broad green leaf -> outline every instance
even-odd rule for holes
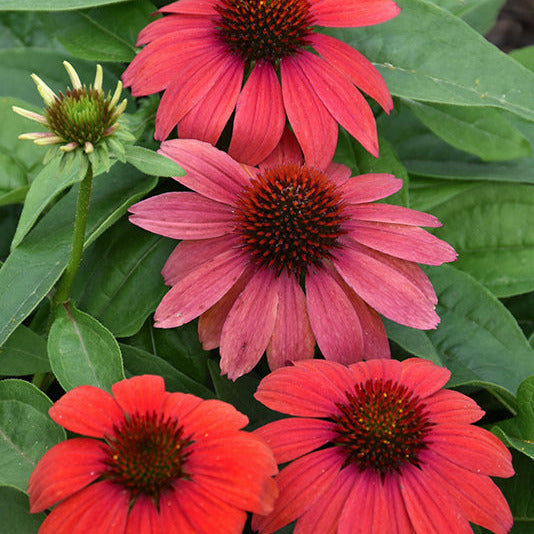
[[[493,161],[506,160],[532,156],[532,150],[529,141],[495,109],[489,108],[478,108],[440,104],[429,104],[408,100],[403,100],[413,113],[430,129],[449,144],[459,149],[476,155],[485,161]]]
[[[28,496],[22,491],[10,486],[0,486],[0,532],[23,534],[37,534],[41,524],[46,517],[46,513],[31,514],[29,511],[29,503]]]
[[[534,290],[534,198],[534,187],[527,185],[515,185],[491,183],[468,190],[455,196],[453,201],[446,202],[434,208],[433,212],[444,225],[440,228],[436,229],[434,233],[455,247],[459,255],[458,268],[466,271],[500,297],[523,293]]]
[[[70,254],[75,208],[77,197],[77,185],[49,211],[24,240],[10,255],[0,270],[0,346],[11,333],[34,309],[47,294],[59,278],[67,264]],[[94,177],[87,227],[85,247],[89,245],[105,230],[122,216],[130,205],[137,201],[155,186],[156,179],[142,175],[127,165],[116,163],[109,173]]]
[[[377,66],[393,95],[420,101],[473,106],[493,106],[513,112],[530,120],[534,120],[534,74],[496,48],[461,19],[423,0],[397,0],[402,10],[400,15],[385,23],[365,28],[335,29],[334,34],[360,51]]]
[[[73,55],[80,58],[96,61],[111,61],[130,62],[135,56],[137,50],[135,46],[137,35],[142,28],[150,21],[150,14],[155,11],[155,6],[146,0],[134,0],[136,1],[91,9],[84,11],[66,11],[50,13],[47,18],[47,22],[55,38]],[[119,19],[121,24],[116,24]]]
[[[17,247],[49,204],[64,190],[75,183],[79,182],[84,178],[87,161],[82,156],[76,159],[70,160],[70,164],[67,166],[62,165],[60,159],[56,158],[43,167],[32,183],[26,197],[15,235],[12,242],[11,249]]]
[[[193,394],[205,399],[212,398],[215,396],[213,392],[187,375],[175,368],[165,360],[155,355],[133,346],[122,344],[120,346],[124,360],[124,364],[127,375],[155,374],[164,378],[167,391],[180,392]]]
[[[14,400],[19,401],[32,407],[44,415],[48,415],[48,410],[52,405],[52,401],[40,390],[32,384],[24,380],[18,379],[3,379],[0,383],[0,400]]]
[[[42,373],[50,371],[50,366],[47,353],[46,342],[43,338],[24,325],[20,325],[4,344],[0,349],[0,375],[17,376],[29,375],[37,373]]]
[[[505,4],[506,0],[428,0],[432,3],[447,10],[466,21],[469,25],[476,29],[479,33],[484,34],[488,32],[494,24],[496,20],[501,7]]]
[[[510,52],[510,56],[527,68],[532,71],[534,71],[534,45],[530,45],[519,49],[514,50]]]
[[[155,176],[163,176],[168,177],[183,176],[185,173],[182,168],[170,159],[158,153],[140,146],[126,145],[125,148],[127,162],[131,164],[143,173]]]
[[[175,241],[151,234],[136,227],[125,218],[98,240],[89,251],[78,275],[74,292],[78,289],[80,296],[77,300],[79,307],[96,318],[117,337],[125,337],[133,335],[141,328],[148,315],[154,311],[167,290],[161,275],[161,270],[172,250],[176,245]]]
[[[513,394],[525,377],[534,374],[534,352],[513,317],[500,301],[483,286],[467,274],[447,265],[426,268],[438,297],[437,312],[441,319],[441,323],[436,330],[430,330],[425,332],[436,350],[442,362],[452,373],[450,386],[471,383],[475,381],[498,385]]]
[[[63,429],[51,421],[49,417],[29,405],[17,400],[0,400],[0,484],[13,486],[23,491],[27,489],[28,479],[36,464],[47,450],[65,439],[65,433]]]
[[[118,344],[112,334],[93,317],[76,309],[72,303],[67,303],[58,307],[55,319],[50,330],[48,341],[48,351],[51,367],[57,379],[65,391],[81,385],[91,385],[109,391],[114,383],[124,379],[124,374],[120,349]]]
[[[37,11],[35,10],[46,11],[54,11],[73,10],[97,6],[101,5],[121,3],[128,0],[38,0],[38,3],[33,0],[3,0],[0,4],[0,10],[8,10],[12,11],[21,10]]]
[[[40,15],[39,13],[30,11],[22,12],[9,11],[11,12],[0,11],[0,48],[9,48],[21,46],[32,46],[50,48],[56,48],[50,35],[44,30]]]
[[[480,182],[471,182],[430,179],[415,177],[411,177],[410,182],[410,192],[411,208],[421,211],[428,211],[432,212],[435,206],[451,201],[454,197],[463,192],[480,186]]]

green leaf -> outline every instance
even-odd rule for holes
[[[425,332],[443,363],[452,373],[450,386],[479,382],[497,385],[514,394],[522,380],[534,373],[534,353],[514,318],[499,300],[483,286],[467,274],[447,265],[426,268],[438,297],[437,312],[442,321],[437,329]]]
[[[410,192],[411,208],[421,211],[431,211],[436,206],[452,200],[456,196],[461,193],[480,186],[480,182],[471,182],[429,179],[416,177],[411,177],[410,182]]]
[[[124,378],[122,359],[119,345],[111,333],[94,318],[78,310],[69,302],[57,308],[55,319],[50,330],[48,341],[48,351],[51,367],[57,379],[65,391],[81,385],[92,385],[111,392],[111,386]]]
[[[16,379],[5,379],[0,382],[0,400],[14,400],[19,401],[32,407],[44,415],[48,415],[48,410],[52,405],[52,401],[40,390],[32,384],[24,380]]]
[[[457,267],[469,273],[498,296],[502,297],[527,292],[534,289],[534,200],[534,187],[526,185],[515,185],[491,183],[468,190],[455,196],[453,201],[445,202],[441,205],[434,207],[433,212],[444,225],[440,228],[436,229],[434,233],[455,247],[459,255]]]
[[[28,479],[36,464],[46,451],[56,444],[65,439],[65,433],[63,429],[51,421],[49,417],[29,405],[17,400],[0,400],[0,484],[13,486],[23,491],[27,489]]]
[[[79,294],[78,301],[80,307],[96,318],[117,337],[125,337],[133,335],[141,328],[148,315],[154,311],[167,290],[160,271],[175,245],[175,241],[151,234],[136,227],[125,218],[98,240],[88,252],[78,274],[73,295]]]
[[[170,177],[181,176],[185,174],[184,170],[172,160],[154,151],[139,146],[125,145],[126,161],[131,164],[144,173],[149,175]]]
[[[469,106],[491,106],[507,110],[534,121],[534,74],[511,58],[501,52],[462,20],[424,0],[397,0],[402,10],[400,15],[385,23],[366,28],[336,29],[332,33],[356,48],[376,65],[393,95],[420,101]]]
[[[85,11],[66,11],[50,13],[46,19],[51,32],[66,49],[76,57],[96,61],[111,61],[130,62],[135,56],[137,50],[135,44],[138,32],[150,21],[150,14],[155,11],[155,6],[146,0],[136,0],[136,1],[92,9]],[[116,20],[120,20],[119,26]]]
[[[527,46],[522,48],[511,51],[509,55],[524,66],[530,70],[534,72],[534,45],[530,45],[532,46]]]
[[[46,342],[43,338],[24,325],[20,325],[13,333],[0,349],[0,375],[20,376],[51,371],[47,353]]]
[[[31,514],[29,511],[29,502],[28,497],[24,492],[9,486],[0,486],[0,531],[7,533],[30,534],[37,534],[41,524],[46,517],[46,513]]]
[[[34,309],[47,294],[59,278],[68,262],[72,240],[73,223],[78,190],[77,185],[49,211],[24,240],[10,255],[0,270],[0,346],[11,333]],[[108,174],[95,176],[94,180],[87,226],[85,246],[87,246],[124,214],[129,206],[138,200],[155,186],[156,179],[142,175],[126,165],[116,163]]]
[[[459,149],[476,155],[486,161],[494,161],[528,157],[532,156],[532,150],[529,141],[495,109],[489,108],[476,108],[438,104],[427,104],[408,100],[404,100],[413,113],[429,128],[448,143]]]
[[[133,346],[122,344],[120,345],[127,375],[155,374],[164,378],[167,391],[189,393],[205,399],[212,398],[216,395],[209,389],[175,368],[165,360],[155,355]]]
[[[71,161],[66,168],[58,158],[56,158],[48,164],[44,166],[32,183],[26,197],[15,235],[12,242],[11,248],[13,249],[18,246],[48,205],[63,191],[70,186],[82,180],[85,174],[85,168],[87,164],[86,160],[82,157]],[[84,167],[79,167],[83,163],[85,163]]]
[[[19,10],[38,11],[54,11],[73,10],[96,6],[110,4],[123,3],[128,0],[41,0],[37,3],[33,0],[2,0],[0,6],[0,10],[4,10],[15,11]]]

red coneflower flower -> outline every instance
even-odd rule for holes
[[[93,386],[80,386],[70,391],[51,407],[49,413],[54,421],[71,431],[90,437],[70,439],[55,446],[44,455],[31,475],[28,488],[31,512],[39,512],[57,503],[40,528],[39,534],[70,534],[76,532],[96,534],[128,534],[241,533],[247,516],[246,510],[262,514],[271,510],[278,491],[271,477],[277,470],[271,452],[262,440],[241,430],[248,422],[248,418],[226,403],[215,400],[204,400],[188,394],[165,392],[163,378],[147,375],[117,382],[112,388],[113,395]]]
[[[329,36],[315,32],[314,27],[354,27],[378,24],[396,16],[401,10],[392,0],[216,0],[180,0],[158,10],[167,15],[149,24],[139,35],[137,45],[146,45],[123,74],[124,86],[131,86],[133,95],[142,96],[165,90],[156,117],[155,139],[166,140],[175,124],[180,138],[194,138],[215,144],[234,109],[236,110],[229,153],[238,161],[256,165],[274,149],[282,135],[287,115],[309,165],[324,168],[332,159],[337,141],[338,123],[342,126],[376,157],[378,152],[375,120],[372,111],[357,87],[373,98],[388,112],[392,109],[392,101],[384,81],[371,63],[350,46]],[[320,55],[309,52],[310,47]]]
[[[434,329],[440,320],[434,310],[436,299],[431,283],[415,262],[435,265],[454,260],[457,255],[452,247],[417,226],[440,226],[436,217],[402,207],[372,202],[394,193],[402,187],[402,181],[386,174],[369,174],[353,177],[347,167],[333,163],[323,171],[304,165],[301,152],[292,134],[287,132],[280,145],[258,169],[240,165],[224,152],[198,140],[173,140],[162,143],[160,152],[177,162],[188,174],[175,179],[196,192],[170,192],[145,200],[131,207],[131,221],[142,228],[169,237],[183,240],[171,255],[162,272],[166,283],[172,287],[155,311],[156,327],[168,328],[180,326],[200,316],[199,336],[206,350],[220,346],[222,372],[234,379],[252,370],[266,349],[271,370],[291,360],[312,358],[316,339],[324,357],[349,364],[360,359],[389,357],[389,348],[383,325],[377,311],[392,320],[415,328]]]
[[[472,533],[469,521],[499,534],[507,533],[513,524],[508,504],[490,476],[509,477],[514,474],[509,451],[492,433],[471,424],[481,418],[484,413],[471,398],[454,391],[441,389],[451,375],[449,371],[424,360],[413,358],[401,362],[394,360],[370,360],[345,367],[337,363],[317,360],[296,362],[294,366],[278,369],[262,380],[255,395],[258,400],[273,410],[296,416],[271,423],[256,431],[272,448],[278,463],[290,462],[276,478],[280,493],[273,511],[265,517],[254,516],[253,526],[263,534],[268,534],[297,519],[295,534],[429,534]]]

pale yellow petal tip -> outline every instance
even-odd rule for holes
[[[122,82],[119,80],[117,84],[116,88],[111,101],[110,102],[110,108],[112,108],[116,105],[119,100],[122,90]]]
[[[44,101],[47,106],[53,104],[57,97],[50,87],[38,76],[36,74],[32,74],[31,77],[35,83],[40,94]]]
[[[84,145],[84,152],[87,154],[89,154],[93,152],[94,151],[94,147],[92,143],[88,141],[86,141]]]
[[[79,146],[78,143],[74,142],[70,142],[60,147],[60,150],[64,152],[70,152],[74,150]]]
[[[96,72],[94,84],[94,89],[98,91],[102,91],[103,71],[103,70],[100,64],[97,64],[96,68]]]
[[[24,117],[35,121],[44,125],[48,126],[47,119],[43,116],[37,113],[21,108],[17,106],[12,106],[12,110],[19,115]]]
[[[82,86],[81,82],[77,73],[70,63],[66,61],[63,61],[63,64],[71,80],[72,86],[73,84],[73,89],[80,89],[83,87]]]

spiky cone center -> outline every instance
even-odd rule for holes
[[[104,478],[111,480],[125,488],[129,493],[132,500],[141,494],[150,497],[157,505],[161,491],[171,487],[173,481],[182,478],[189,478],[184,468],[188,455],[187,448],[191,444],[191,440],[184,436],[183,428],[176,419],[164,419],[161,414],[149,413],[142,415],[137,414],[126,418],[119,426],[115,427],[113,435],[105,437],[108,447],[107,469],[104,474]]]
[[[243,58],[248,63],[261,60],[269,62],[274,65],[282,58],[294,55],[302,48],[308,45],[308,38],[311,33],[314,22],[313,17],[310,12],[310,3],[306,0],[222,0],[214,6],[218,12],[219,16],[216,22],[218,38],[226,44],[229,50]]]
[[[85,86],[81,88],[68,89],[65,94],[60,93],[50,105],[46,107],[45,113],[50,129],[67,143],[75,143],[80,146],[90,143],[95,146],[102,138],[113,132],[113,127],[118,117],[115,107],[111,105],[111,96],[91,87],[87,88]]]
[[[361,470],[372,469],[379,472],[382,476],[389,472],[399,472],[405,464],[419,465],[419,452],[427,447],[426,437],[433,425],[422,401],[405,386],[390,380],[370,379],[364,383],[356,385],[354,393],[347,392],[347,402],[337,404],[342,414],[333,417],[338,435],[333,443],[343,448],[346,453],[345,465],[356,463]]]
[[[293,164],[285,164],[269,168],[258,175],[241,195],[234,212],[237,232],[240,234],[243,247],[248,251],[255,262],[264,267],[275,268],[279,274],[284,270],[297,276],[306,272],[310,266],[319,266],[324,259],[331,258],[334,250],[338,247],[338,237],[343,234],[342,223],[347,217],[343,215],[344,207],[341,195],[336,186],[323,172],[309,167]]]

